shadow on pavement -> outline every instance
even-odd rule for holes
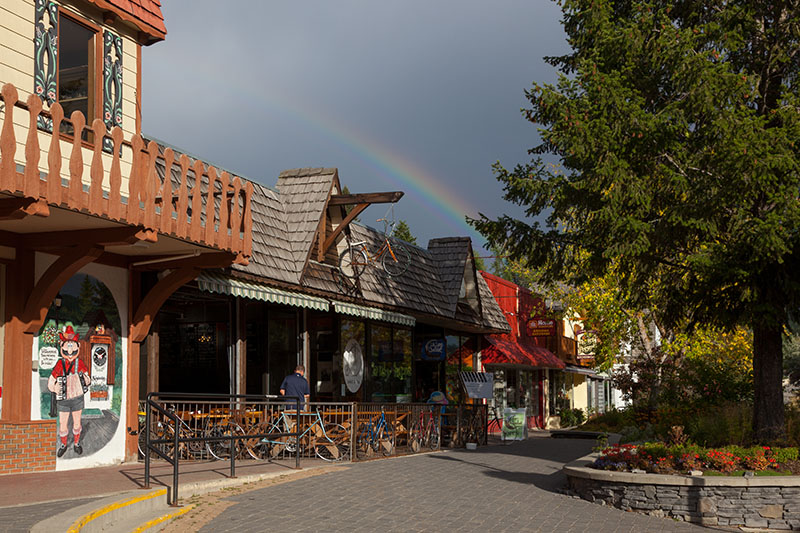
[[[230,463],[226,461],[188,462],[180,463],[179,474],[181,483],[230,478]],[[281,462],[277,461],[269,462],[260,462],[244,460],[236,462],[236,476],[239,477],[251,474],[259,474],[268,471],[294,471],[294,461]],[[151,465],[150,480],[151,486],[171,486],[173,482],[173,467],[165,462],[158,461]],[[140,463],[129,468],[123,469],[118,472],[133,483],[139,488],[143,488],[145,484],[144,464]]]
[[[561,469],[564,465],[590,453],[595,442],[582,439],[553,439],[545,437],[534,437],[523,441],[479,447],[476,451],[454,450],[448,454],[437,454],[430,457],[440,460],[458,462],[482,468],[485,475],[509,481],[525,484],[531,484],[543,490],[557,493],[566,486],[566,478]],[[494,463],[508,464],[508,461],[492,461],[490,457],[497,454],[522,457],[532,459],[530,462],[519,463],[520,469],[516,470],[498,466]]]

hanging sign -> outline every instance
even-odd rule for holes
[[[364,360],[361,345],[354,339],[350,339],[346,345],[343,355],[343,372],[346,386],[349,392],[354,393],[358,391],[363,381],[364,369]]]
[[[473,372],[460,372],[459,375],[467,393],[469,398],[474,399],[489,399],[493,397],[493,373]]]
[[[526,324],[526,329],[528,336],[536,337],[556,336],[556,323],[555,319],[537,318],[530,318]]]

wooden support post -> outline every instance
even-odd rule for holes
[[[19,422],[30,420],[31,404],[32,376],[31,368],[33,335],[24,333],[26,324],[22,317],[28,297],[34,286],[35,259],[33,251],[17,248],[15,261],[8,265],[6,279],[5,323],[2,421]]]
[[[146,344],[147,348],[146,383],[146,390],[143,392],[145,397],[147,393],[159,391],[160,350],[160,340],[158,322],[156,321],[151,329],[151,331],[147,338]]]
[[[129,331],[127,343],[128,355],[128,360],[126,381],[127,385],[126,404],[125,413],[121,413],[121,417],[125,421],[126,427],[133,429],[138,427],[138,410],[140,374],[140,344],[132,340],[134,325],[130,321],[141,300],[141,273],[134,271],[129,271],[129,299],[128,312],[129,322],[128,327]],[[126,437],[125,456],[127,460],[136,460],[137,449],[138,435],[133,435],[128,431]]]

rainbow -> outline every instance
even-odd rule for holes
[[[245,100],[280,113],[311,128],[345,148],[359,160],[365,163],[407,195],[403,199],[418,202],[427,208],[428,212],[446,225],[454,234],[437,236],[468,236],[472,238],[473,246],[480,248],[486,240],[466,222],[465,216],[477,217],[479,210],[433,175],[409,159],[391,151],[388,147],[382,145],[369,136],[347,126],[345,121],[339,120],[318,110],[311,110],[306,103],[301,104],[293,102],[289,96],[278,96],[275,91],[256,93],[246,89],[232,87],[228,89],[241,94],[231,95],[243,101],[241,92],[250,93],[251,98]],[[347,185],[346,176],[343,182]]]

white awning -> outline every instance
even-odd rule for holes
[[[564,372],[574,373],[581,374],[593,377],[600,377],[597,372],[593,369],[586,367],[577,366],[568,364],[564,370]]]
[[[229,295],[287,305],[325,311],[329,310],[330,305],[328,300],[310,295],[278,289],[261,283],[232,278],[221,274],[202,273],[197,277],[197,282],[200,289],[205,291]]]
[[[399,313],[387,311],[382,309],[362,306],[355,304],[337,301],[333,301],[334,307],[336,312],[369,319],[382,321],[399,324],[411,327],[415,326],[415,317]]]

